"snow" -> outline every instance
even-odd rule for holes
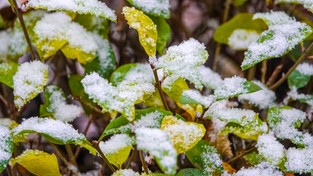
[[[170,4],[169,0],[127,0],[130,2],[136,7],[149,14],[150,14],[158,16],[162,16],[168,18],[170,15]]]
[[[283,55],[287,52],[293,49],[297,44],[305,39],[312,31],[311,27],[304,23],[298,22],[293,19],[283,12],[270,12],[268,13],[256,13],[253,19],[263,19],[269,25],[269,29],[263,32],[258,40],[250,45],[249,45],[248,49],[245,53],[245,57],[242,63],[241,67],[246,68],[266,59],[279,57]]]
[[[38,37],[38,41],[35,42],[43,51],[47,52],[55,50],[54,46],[52,45],[53,41],[61,41],[60,43],[64,42],[64,44],[68,42],[69,46],[73,48],[79,49],[86,53],[95,55],[96,50],[98,49],[98,45],[92,37],[92,35],[86,31],[83,27],[76,23],[71,20],[70,16],[64,13],[60,12],[50,14],[46,14],[41,20],[37,22],[34,28],[34,32]],[[43,56],[48,57],[49,56]]]
[[[136,172],[132,171],[134,170],[128,169],[122,169],[120,170],[119,170],[112,174],[114,175],[111,176],[140,176],[140,174]]]
[[[289,148],[286,152],[287,161],[285,164],[286,169],[291,172],[294,172],[302,174],[303,173],[312,173],[313,169],[312,160],[313,162],[313,148],[311,147],[309,148],[299,149],[293,148]]]
[[[9,145],[10,131],[8,127],[0,125],[0,168],[5,168],[12,155],[11,146]]]
[[[133,81],[137,81],[139,80],[150,83],[154,83],[154,78],[152,70],[149,64],[136,64],[138,65],[134,67],[125,75],[124,80]]]
[[[313,76],[313,65],[308,63],[301,63],[301,64],[297,66],[296,70],[300,72],[301,74],[309,76]]]
[[[251,43],[256,42],[259,37],[259,34],[255,31],[253,30],[237,29],[233,31],[233,32],[228,39],[228,45],[232,48],[236,50],[246,50],[249,46]]]
[[[50,136],[55,139],[65,144],[71,142],[76,141],[80,141],[85,140],[85,138],[83,134],[78,133],[78,131],[73,128],[72,125],[62,122],[62,121],[45,118],[32,117],[30,118],[25,120],[19,125],[12,130],[13,134],[13,136],[17,136],[24,133],[35,132],[44,134]]]
[[[139,119],[134,122],[134,127],[137,128],[145,127],[150,128],[160,128],[161,121],[163,117],[163,116],[160,112],[156,111],[155,112],[149,113],[140,117],[140,119]]]
[[[176,161],[177,153],[167,133],[159,129],[154,129],[146,128],[142,127],[144,128],[139,128],[135,130],[137,144],[137,148],[140,150],[146,151],[158,159],[159,163],[166,169],[165,173],[171,173],[176,170]]]
[[[104,142],[102,140],[99,144],[99,146],[104,155],[108,155],[113,154],[126,147],[131,146],[132,146],[132,139],[126,134],[117,134],[113,136],[108,140]]]
[[[203,85],[207,88],[215,90],[213,89],[215,89],[221,84],[223,80],[222,80],[221,76],[217,73],[213,71],[208,67],[202,66],[200,66],[199,69],[200,74]]]
[[[244,94],[249,92],[248,91],[244,86],[245,81],[246,83],[246,79],[235,76],[234,76],[230,78],[225,78],[221,84],[215,89],[214,94],[215,98],[219,99],[223,99],[235,96],[240,94]]]
[[[4,31],[0,31],[0,37],[1,41],[0,50],[0,61],[5,61],[8,59],[17,59],[16,57],[20,56],[26,53],[27,49],[27,44],[23,34],[22,30],[18,28],[14,28],[13,30],[9,29],[8,29]]]
[[[110,20],[114,21],[116,20],[116,16],[113,10],[112,10],[106,6],[106,4],[100,1],[96,0],[30,0],[21,7],[21,8],[26,10],[27,9],[31,8],[40,9],[45,9],[49,11],[65,11],[77,13],[82,14],[89,14],[110,19]]]
[[[46,85],[48,80],[48,66],[43,63],[39,61],[34,61],[32,62],[28,62],[24,63],[18,67],[18,71],[16,73],[13,78],[14,97],[14,102],[17,107],[20,108],[28,101],[36,95],[40,93],[42,90],[44,85]]]
[[[269,162],[274,165],[278,165],[283,162],[283,161],[285,154],[284,146],[280,143],[277,140],[274,136],[273,134],[263,134],[258,137],[257,145],[256,146],[258,150],[260,155],[261,155]]]
[[[240,169],[237,173],[231,175],[234,176],[283,176],[284,174],[276,168],[268,163],[264,163],[264,162],[253,167]],[[228,176],[232,174],[230,174],[223,174],[223,176]]]
[[[261,109],[265,109],[274,105],[274,102],[276,98],[275,93],[275,92],[269,89],[262,83],[258,81],[254,81],[252,82],[259,86],[262,90],[257,91],[252,93],[246,94],[241,95],[238,97],[239,101],[243,102],[244,101],[248,101],[249,103],[258,107]]]
[[[211,96],[202,96],[199,91],[193,90],[187,90],[183,91],[183,92],[182,96],[187,97],[194,100],[205,107],[206,108],[207,108],[214,102],[214,98]]]
[[[208,54],[204,45],[192,38],[186,41],[185,41],[179,45],[169,47],[165,54],[161,57],[155,62],[149,61],[158,69],[163,68],[164,73],[167,78],[163,81],[168,83],[165,85],[170,85],[176,80],[180,77],[186,79],[190,81],[194,84],[197,89],[201,89],[202,85],[201,76],[198,68],[205,63],[208,58]]]
[[[201,154],[201,157],[204,163],[205,163],[204,168],[205,173],[209,173],[207,174],[210,175],[214,173],[218,168],[222,167],[222,161],[218,152],[213,146],[205,145],[201,147],[203,151]]]
[[[48,86],[46,89],[51,96],[49,99],[50,104],[49,111],[50,112],[54,113],[54,117],[59,120],[66,122],[68,122],[72,121],[82,113],[83,111],[79,106],[66,104],[66,100],[64,96],[62,91],[55,86]]]

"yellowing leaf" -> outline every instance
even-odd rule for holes
[[[171,116],[166,116],[168,117],[164,117],[162,122],[161,129],[167,132],[172,140],[174,144],[174,146],[177,151],[177,153],[183,153],[194,147],[202,138],[205,134],[206,131],[203,125],[201,124],[196,123],[192,122],[185,122],[176,118],[177,117]]]
[[[142,45],[149,57],[154,56],[156,53],[156,47],[157,39],[158,35],[156,26],[151,19],[142,12],[133,8],[127,7],[123,7],[123,12],[127,21],[130,26],[138,31],[139,39],[140,44]]]
[[[50,154],[37,150],[27,150],[17,157],[13,159],[11,159],[10,164],[12,167],[16,164],[20,164],[21,165],[29,171],[34,174],[40,176],[61,176],[60,172],[59,171],[57,159],[55,155],[54,154]]]

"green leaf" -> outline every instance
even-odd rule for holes
[[[189,150],[197,144],[202,138],[205,134],[206,130],[202,124],[200,124],[193,122],[185,122],[176,118],[177,117],[171,116],[167,116],[163,118],[161,128],[162,130],[167,132],[174,144],[175,149],[176,149],[178,154],[187,152]]]
[[[241,66],[243,70],[245,70],[264,60],[281,57],[290,51],[298,44],[308,37],[313,32],[311,27],[303,23],[297,21],[293,18],[289,16],[284,12],[270,12],[266,13],[258,13],[254,14],[253,19],[262,19],[269,27],[269,29],[263,32],[258,40],[250,45],[245,53],[245,57],[243,61]]]
[[[243,94],[252,93],[261,90],[261,89],[259,86],[252,82],[248,81],[244,78],[240,78],[240,77],[235,76],[233,77],[224,79],[222,83],[216,88],[214,92],[214,96],[217,100],[221,100],[230,98],[238,96]]]
[[[298,89],[301,88],[305,87],[309,82],[311,78],[311,76],[309,75],[302,74],[300,71],[296,70],[294,70],[288,77],[288,85],[290,88],[294,87]]]
[[[48,82],[48,66],[43,63],[39,61],[34,61],[32,62],[26,62],[19,66],[13,78],[14,100],[15,105],[19,109],[25,105],[28,102],[34,98],[40,93],[43,91],[44,87]]]
[[[234,0],[233,4],[238,7],[243,5],[247,0]]]
[[[59,171],[58,162],[56,156],[53,154],[49,154],[42,151],[36,150],[26,150],[20,155],[15,158],[10,160],[10,165],[11,163],[12,167],[16,164],[20,164],[21,165],[26,169],[33,174],[40,176],[61,176],[60,172]]]
[[[69,122],[72,121],[82,113],[82,109],[79,107],[75,105],[71,105],[66,103],[66,99],[63,90],[58,87],[53,85],[49,85],[51,86],[46,87],[44,94],[45,102],[43,105],[40,105],[40,116],[45,117],[51,117],[65,122]]]
[[[245,158],[251,165],[255,165],[259,164],[265,160],[256,152],[252,152],[250,153],[249,153],[244,156],[244,160]]]
[[[127,0],[128,2],[137,8],[150,15],[154,16],[158,16],[166,18],[169,18],[170,16],[170,4],[169,0]]]
[[[151,18],[156,25],[157,27],[158,38],[157,41],[157,51],[159,55],[162,55],[164,53],[166,46],[169,41],[171,37],[171,29],[169,25],[165,19],[161,17],[151,17]]]
[[[108,39],[109,29],[109,21],[103,18],[99,18],[99,17],[92,15],[88,15],[78,14],[80,15],[76,15],[75,20],[78,23],[83,26],[86,30],[91,31],[96,34],[101,36],[102,38],[107,39]]]
[[[53,143],[62,145],[65,144],[74,144],[79,145],[88,149],[91,153],[95,155],[96,151],[91,145],[88,141],[83,134],[78,133],[78,131],[74,129],[71,125],[58,120],[48,119],[50,118],[44,118],[32,117],[30,118],[25,120],[19,125],[12,130],[14,142],[23,142],[28,135],[32,133],[38,133],[45,137],[47,140]]]
[[[169,90],[171,86],[178,78],[188,79],[187,80],[194,84],[197,89],[201,89],[203,88],[201,76],[199,69],[206,61],[208,58],[208,53],[204,45],[195,39],[192,38],[178,45],[169,47],[165,54],[157,60],[150,59],[150,63],[151,63],[158,69],[163,69],[165,78],[162,84],[163,87],[168,87]]]
[[[112,10],[106,6],[106,4],[100,1],[94,0],[77,1],[75,0],[60,1],[48,0],[28,0],[23,6],[22,4],[22,9],[27,10],[32,8],[35,9],[43,9],[49,11],[63,11],[76,13],[81,14],[88,14],[93,15],[104,18],[114,21],[116,20],[116,16],[113,10]]]
[[[14,146],[11,134],[10,133],[9,127],[5,126],[4,126],[0,124],[0,160],[0,173],[2,173],[6,167],[8,163],[11,158],[12,154],[13,154]]]
[[[119,134],[112,136],[110,139],[104,142],[100,141],[99,146],[101,150],[110,163],[114,165],[118,168],[120,169],[122,166],[122,165],[127,159],[129,155],[132,148],[133,139],[129,136],[125,134]]]
[[[84,67],[87,74],[94,72],[98,73],[101,77],[108,79],[113,71],[115,70],[116,64],[116,59],[112,48],[108,40],[104,39],[99,36],[95,34],[94,33],[93,37],[98,45],[99,47],[97,51],[96,57],[92,61],[87,63]]]
[[[1,63],[0,66],[0,82],[3,83],[8,86],[8,87],[13,88],[13,77],[17,71],[18,66],[19,65],[13,62],[8,62],[10,63]]]
[[[186,155],[190,162],[197,168],[201,169],[203,173],[203,175],[215,175],[221,173],[223,170],[222,161],[218,152],[216,148],[210,145],[205,141],[201,139],[193,148],[186,152]]]
[[[142,46],[145,50],[149,57],[155,56],[156,52],[156,47],[158,35],[156,26],[151,19],[142,12],[133,8],[127,7],[123,7],[123,12],[127,21],[130,26],[138,31],[139,39],[139,41]]]
[[[165,85],[165,87],[163,83],[162,88],[162,90],[172,99],[176,102],[180,102],[180,98],[181,98],[184,91],[189,89],[188,85],[184,79],[183,78],[179,78],[173,82],[169,87],[169,85]]]
[[[60,12],[46,14],[43,18],[37,22],[34,28],[35,38],[35,44],[42,59],[46,59],[55,54],[58,50],[62,50],[65,56],[72,59],[76,59],[77,58],[79,62],[83,64],[90,61],[95,58],[97,49],[100,48],[89,32],[77,23],[73,22],[72,21],[71,17],[64,13]],[[47,26],[49,26],[49,32],[47,32]]]
[[[129,125],[129,122],[126,117],[122,115],[122,116],[116,118],[109,123],[103,132],[99,139],[100,140],[101,140],[105,137],[109,135],[122,133],[126,133],[127,134],[132,132],[132,127],[130,123]]]
[[[235,30],[241,29],[253,31],[260,33],[266,29],[267,28],[263,21],[261,20],[253,20],[253,14],[247,13],[240,13],[238,14],[227,22],[218,27],[215,32],[213,38],[214,36],[214,40],[220,43],[227,44],[228,44],[228,40],[229,38]]]
[[[214,99],[212,96],[202,96],[199,91],[193,90],[185,90],[182,95],[180,99],[180,102],[183,104],[191,104],[198,105],[198,104],[203,106],[203,107],[207,108],[213,103]]]
[[[175,175],[178,176],[204,176],[203,172],[201,170],[194,168],[186,168],[181,170]]]
[[[135,130],[137,146],[138,149],[143,151],[148,152],[153,156],[154,156],[156,161],[158,165],[164,173],[169,175],[173,175],[176,173],[177,165],[176,166],[177,158],[177,153],[167,133],[159,129],[153,128],[139,128]]]

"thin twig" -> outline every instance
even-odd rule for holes
[[[140,159],[141,162],[143,167],[146,174],[149,174],[149,170],[146,162],[145,161],[143,151],[139,151],[139,155]]]
[[[57,146],[51,143],[50,144],[50,145],[54,150],[55,153],[58,157],[59,158],[62,160],[65,165],[70,166],[71,165],[62,154],[57,147]]]
[[[84,135],[86,135],[88,131],[90,126],[91,126],[91,123],[93,119],[93,116],[91,115],[90,114],[88,120],[85,130],[83,132]],[[74,157],[76,160],[80,152],[81,148],[82,147],[78,146],[75,151]]]
[[[257,149],[255,148],[257,147],[253,147],[243,152],[242,154],[238,155],[231,159],[227,161],[228,164],[233,162],[241,158],[247,154]]]
[[[272,73],[267,82],[266,83],[266,84],[268,87],[271,86],[281,72],[283,68],[283,64],[279,64],[281,65],[278,65]]]
[[[277,82],[270,87],[270,89],[273,89],[271,90],[278,88],[288,77],[296,68],[302,61],[304,61],[311,52],[313,49],[313,41],[310,45],[300,57],[295,63],[288,71],[284,76],[280,78]]]
[[[132,151],[132,152],[129,158],[128,159],[127,163],[125,164],[125,168],[123,169],[128,169],[129,168],[131,163],[137,152],[136,148],[135,147]]]
[[[153,72],[156,84],[156,87],[161,97],[162,102],[165,109],[168,110],[169,110],[169,106],[168,105],[163,91],[161,85],[160,80],[159,80],[157,72],[154,66],[150,63],[150,66]]]
[[[115,169],[107,159],[99,147],[99,142],[95,140],[92,142],[94,147],[100,155],[104,161],[105,163],[109,168],[112,172],[113,174],[115,171]]]
[[[36,53],[33,47],[30,39],[29,34],[26,27],[22,14],[20,8],[19,8],[17,3],[16,0],[12,0],[14,7],[13,6],[14,12],[17,16],[21,25],[24,35],[25,38],[31,53],[32,59],[35,60],[39,60],[39,58]]]
[[[73,153],[71,146],[68,144],[66,144],[65,147],[67,153],[70,160],[73,165],[77,167],[77,165],[74,154]]]
[[[261,81],[264,85],[266,81],[267,67],[267,60],[265,60],[262,62],[261,73]]]

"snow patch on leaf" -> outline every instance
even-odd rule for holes
[[[0,124],[0,173],[5,169],[8,163],[11,158],[13,151],[13,143],[9,128]]]
[[[200,66],[199,69],[200,74],[203,85],[207,88],[215,90],[213,89],[215,89],[221,84],[223,80],[222,80],[221,76],[217,73],[213,71],[208,67],[202,66]]]
[[[249,46],[251,43],[256,42],[259,37],[259,34],[255,31],[253,30],[237,29],[235,30],[234,30],[230,37],[228,39],[228,43],[230,47],[236,50],[246,50]]]
[[[313,64],[305,63],[301,63],[301,64],[297,66],[296,70],[300,72],[301,74],[309,76],[313,76]]]
[[[140,9],[144,12],[148,14],[150,14],[156,16],[161,16],[167,18],[169,18],[170,14],[170,4],[169,0],[128,0],[131,4]]]
[[[237,173],[233,174],[223,174],[223,176],[283,176],[284,174],[275,167],[269,164],[270,163],[265,163],[263,162],[253,167],[240,169]]]
[[[294,172],[302,174],[303,173],[312,173],[313,169],[313,163],[312,165],[313,157],[313,151],[312,147],[308,148],[300,149],[293,148],[289,148],[286,152],[287,161],[285,164],[286,169],[291,172]]]

